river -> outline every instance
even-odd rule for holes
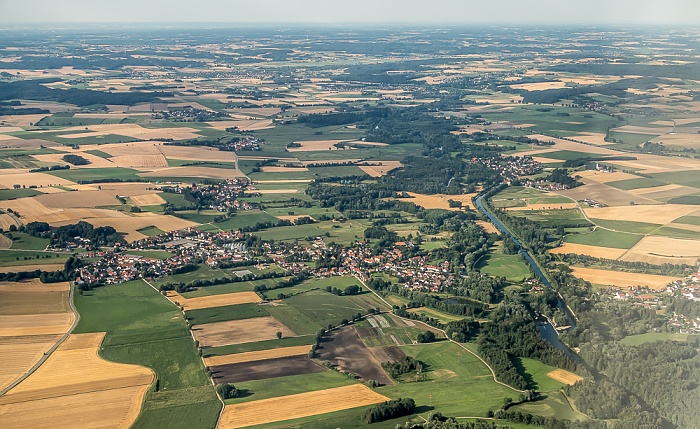
[[[539,266],[517,238],[488,210],[483,206],[483,195],[476,198],[475,203],[478,209],[488,217],[498,230],[510,236],[511,238],[520,249],[520,253],[530,266],[543,284],[548,288],[553,289],[551,284],[541,270]],[[563,351],[577,363],[580,359],[577,354],[561,341],[555,328],[547,321],[540,320],[536,323],[542,337],[549,342],[555,347]],[[576,322],[566,307],[565,303],[559,297],[557,305],[567,316],[571,328],[576,328]]]

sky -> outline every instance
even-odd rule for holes
[[[360,23],[371,24],[462,24],[481,25],[508,24],[531,25],[551,24],[558,25],[580,24],[593,25],[620,24],[653,25],[697,25],[700,19],[700,1],[696,0],[296,0],[33,0],[0,0],[0,25],[28,23],[219,23],[279,23],[324,24]]]

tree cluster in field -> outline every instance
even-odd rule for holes
[[[574,188],[583,185],[583,183],[570,176],[568,169],[564,168],[556,168],[545,179],[550,182],[564,185],[570,188]]]
[[[54,228],[50,227],[48,223],[44,222],[31,222],[24,226],[24,232],[34,237],[50,239],[50,246],[55,247],[64,247],[70,242],[74,241],[75,237],[79,237],[90,242],[89,248],[96,248],[102,246],[110,246],[123,241],[122,237],[112,226],[105,226],[95,227],[86,221],[81,221],[76,224],[66,225]]]
[[[47,167],[47,166],[31,169],[29,171],[30,173],[41,172],[51,171],[66,170],[70,169],[70,165],[55,165]]]
[[[424,363],[409,356],[403,356],[400,360],[384,362],[381,364],[383,368],[391,378],[398,380],[402,375],[419,371],[422,371],[425,367]]]
[[[338,296],[351,296],[356,295],[362,292],[362,288],[357,285],[350,285],[342,289],[336,287],[328,286],[325,289],[325,291],[334,294]]]
[[[223,384],[216,385],[216,390],[219,395],[223,400],[237,398],[241,395],[241,391],[234,386],[234,384],[228,383]]]
[[[437,338],[434,332],[429,330],[427,330],[418,334],[416,340],[419,343],[431,343],[437,341]]]
[[[60,158],[64,161],[77,166],[86,165],[90,164],[90,161],[79,155],[71,154],[67,154]]]
[[[468,318],[457,321],[452,321],[446,324],[445,331],[447,337],[455,341],[463,343],[470,341],[478,335],[480,328],[479,322],[471,318]]]
[[[414,400],[410,398],[398,398],[400,399],[391,400],[377,405],[365,411],[362,419],[367,423],[374,423],[413,414],[416,406]]]

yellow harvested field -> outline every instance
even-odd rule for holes
[[[11,337],[33,335],[53,335],[64,334],[72,324],[74,320],[74,314],[71,312],[61,312],[63,313],[41,314],[9,315],[0,315],[0,337]],[[31,300],[31,293],[27,293],[26,299]]]
[[[222,162],[236,162],[236,157],[235,153],[228,151],[221,151],[215,148],[201,147],[175,146],[173,145],[161,145],[156,148],[167,158],[183,160]]]
[[[657,236],[646,236],[629,250],[621,259],[626,261],[647,262],[657,264],[670,263],[695,265],[700,257],[700,240],[687,240]]]
[[[113,168],[118,166],[110,160],[91,154],[85,152],[81,150],[73,150],[61,148],[64,153],[33,155],[32,157],[41,162],[63,165],[68,164],[61,158],[67,154],[73,154],[81,156],[90,162],[88,165],[75,166],[71,165],[71,168],[77,168],[81,169],[88,168]]]
[[[10,249],[13,243],[13,241],[4,235],[0,235],[0,249]],[[5,230],[7,230],[8,229],[3,226],[1,227]],[[2,267],[0,267],[0,272],[3,272]],[[1,220],[0,224],[2,224]]]
[[[66,138],[79,138],[90,135],[95,136],[113,134],[130,137],[143,140],[170,138],[174,140],[193,139],[200,136],[195,128],[183,127],[157,128],[147,128],[134,124],[100,124],[87,126],[89,132],[85,133],[85,127],[70,127],[65,130],[67,134],[60,136]]]
[[[30,424],[40,427],[73,428],[78,421],[80,427],[109,427],[128,428],[138,416],[145,394],[153,380],[154,374],[150,369],[140,366],[114,363],[103,360],[97,355],[99,346],[105,333],[72,334],[39,369],[0,399],[0,414],[6,422],[3,427],[23,428]]]
[[[6,231],[9,230],[10,226],[12,225],[19,226],[16,220],[11,215],[4,213],[0,215],[0,228],[2,228]],[[10,240],[10,244],[11,244],[11,240],[6,237],[4,237],[8,240]]]
[[[67,186],[74,185],[74,182],[44,173],[31,173],[20,170],[12,169],[5,169],[0,171],[0,188],[12,189],[14,185],[24,186],[28,187],[33,185],[39,187],[45,187],[62,185]]]
[[[276,333],[281,331],[284,337],[296,336],[296,334],[272,316],[268,317],[259,317],[248,319],[212,323],[195,326],[192,331],[195,339],[199,341],[202,346],[219,346],[269,340],[277,338]]]
[[[401,200],[404,201],[410,202],[427,209],[462,210],[459,208],[450,208],[449,205],[448,200],[461,201],[464,207],[469,207],[473,208],[471,200],[476,194],[445,195],[441,194],[429,195],[407,192],[413,198],[403,199]]]
[[[597,145],[607,145],[613,143],[605,141],[605,134],[599,133],[588,132],[584,132],[577,135],[570,137],[573,139]]]
[[[662,135],[668,133],[672,131],[672,127],[649,127],[629,125],[625,125],[620,127],[614,128],[610,131],[625,133],[642,134],[655,135]]]
[[[378,163],[382,165],[358,165],[364,172],[373,177],[380,177],[387,174],[390,171],[394,169],[399,168],[403,166],[400,161],[372,161],[371,164],[376,164]]]
[[[147,237],[136,230],[152,226],[166,232],[178,230],[197,225],[197,223],[167,215],[159,215],[155,214],[153,215],[128,217],[130,216],[109,218],[101,217],[85,219],[95,227],[102,226],[113,226],[118,232],[126,234],[125,238],[127,242],[132,242]]]
[[[74,191],[69,194],[56,193],[39,195],[34,197],[28,197],[36,201],[49,208],[94,208],[100,206],[120,205],[121,204],[112,193],[96,190],[81,190],[79,191]]]
[[[206,122],[214,129],[223,131],[227,128],[231,128],[235,127],[239,130],[244,131],[253,131],[274,128],[273,120],[269,119],[256,120],[254,119],[245,119],[245,116],[241,116],[242,120],[226,121]]]
[[[53,224],[63,223],[64,224],[79,220],[94,218],[130,218],[126,214],[112,210],[104,209],[80,208],[50,208],[35,199],[37,197],[31,197],[12,200],[3,202],[0,207],[5,208],[10,208],[20,214],[21,220],[25,223],[37,221]],[[40,196],[62,196],[62,194],[47,194]]]
[[[602,247],[571,243],[564,243],[562,246],[548,250],[550,253],[559,254],[569,254],[567,253],[586,255],[607,259],[617,259],[626,253],[626,249],[618,249]]]
[[[476,224],[480,226],[488,233],[495,233],[497,234],[501,232],[491,223],[486,221],[475,221]]]
[[[634,273],[599,269],[572,267],[573,273],[575,276],[594,284],[624,288],[630,286],[644,286],[656,290],[662,290],[670,283],[678,279],[677,277],[666,276]]]
[[[552,141],[556,144],[552,147],[556,150],[567,150],[594,154],[609,155],[614,155],[619,156],[619,152],[608,149],[603,147],[593,146],[585,144],[562,139],[539,134],[527,135],[527,137],[537,139],[543,141]]]
[[[148,172],[138,174],[143,177],[153,177],[157,178],[162,177],[186,177],[203,178],[228,179],[245,176],[244,174],[238,170],[233,169],[205,167],[189,166],[182,167],[175,167],[161,168]]]
[[[568,203],[555,203],[533,204],[527,204],[526,206],[518,207],[513,207],[507,208],[507,211],[521,211],[544,210],[569,209],[574,209],[578,207],[577,203],[573,202]]]
[[[340,143],[347,143],[353,140],[319,140],[317,141],[298,141],[294,142],[301,145],[301,147],[291,147],[286,149],[290,152],[320,151],[337,150],[343,150],[336,147],[333,145]]]
[[[658,137],[653,139],[652,142],[658,143],[662,143],[666,146],[670,147],[683,148],[693,148],[695,149],[700,148],[700,137],[697,133],[675,133],[662,135]]]
[[[168,291],[166,296],[179,304],[186,310],[191,310],[225,306],[249,303],[258,303],[263,300],[254,292],[242,292],[205,296],[193,298],[186,298],[174,291]]]
[[[154,193],[148,194],[132,196],[130,197],[133,203],[138,206],[149,206],[165,204],[166,202],[160,195]]]
[[[134,168],[144,168],[167,167],[168,163],[166,159],[163,155],[121,155],[110,158],[110,159],[117,167]]]
[[[62,335],[47,335],[45,336],[35,335],[33,336],[11,337],[4,337],[0,338],[0,389],[4,389],[8,386],[23,374],[41,358],[59,339]]]
[[[262,360],[304,355],[307,355],[311,349],[311,345],[304,345],[302,346],[288,347],[242,353],[204,358],[204,362],[207,367],[249,362],[253,362]]]
[[[81,150],[99,150],[108,153],[114,157],[118,156],[137,155],[163,155],[159,149],[159,147],[164,144],[161,142],[149,142],[139,142],[121,143],[102,145],[81,146]]]
[[[626,206],[597,208],[585,208],[584,211],[589,218],[606,220],[631,221],[659,224],[664,224],[669,223],[682,216],[689,215],[696,212],[700,212],[700,207],[692,205],[637,205],[631,206]]]
[[[22,271],[40,270],[49,272],[54,271],[60,271],[64,269],[64,264],[26,264],[28,265],[14,266],[6,266],[0,267],[0,273],[6,273]],[[4,236],[0,236],[0,243],[1,241]]]
[[[557,369],[545,374],[549,377],[557,381],[570,385],[572,385],[578,381],[583,380],[583,378],[573,373],[566,371],[562,369]]]
[[[515,89],[519,89],[529,91],[537,91],[553,89],[561,89],[566,87],[566,83],[561,81],[555,81],[551,82],[547,82],[531,83],[510,85],[511,88]]]
[[[67,282],[44,284],[37,279],[29,281],[0,283],[0,389],[8,386],[35,364],[73,324],[75,317],[68,304],[68,291],[70,286]]]
[[[226,405],[220,418],[218,428],[223,429],[233,429],[323,414],[375,404],[388,401],[388,398],[361,384],[353,385],[273,398],[266,399],[238,404]]]

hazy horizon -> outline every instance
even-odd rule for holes
[[[202,23],[213,25],[259,25],[270,24],[301,25],[340,25],[345,24],[424,25],[577,25],[594,26],[617,25],[696,25],[700,4],[692,0],[670,0],[663,2],[652,0],[590,0],[584,3],[558,0],[497,0],[486,3],[472,0],[373,0],[338,1],[308,0],[268,0],[263,6],[239,1],[201,0],[196,2],[155,0],[146,2],[133,0],[112,1],[68,0],[64,1],[40,0],[28,0],[20,3],[0,0],[0,25],[87,24],[173,24],[182,25]]]

